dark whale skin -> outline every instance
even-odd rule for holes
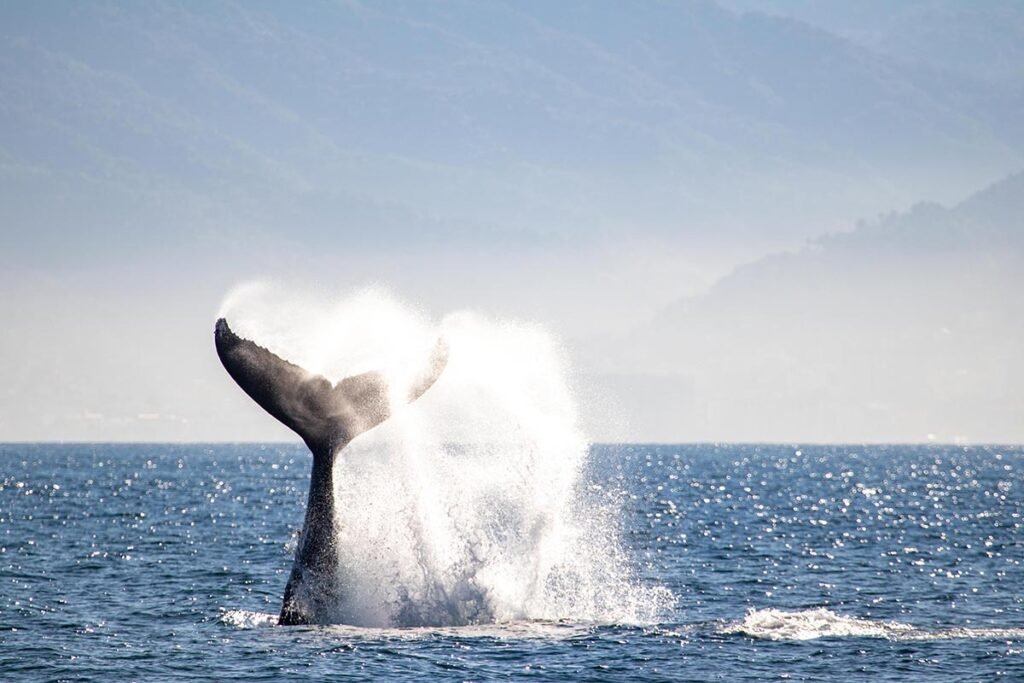
[[[286,587],[279,621],[280,625],[322,624],[338,601],[340,588],[336,579],[337,551],[333,473],[336,455],[354,438],[378,425],[391,415],[388,387],[381,373],[369,372],[344,378],[335,384],[279,357],[265,348],[235,334],[222,317],[215,324],[215,346],[223,366],[244,392],[269,413],[298,434],[312,453],[313,461],[305,518],[290,576]],[[410,402],[422,395],[437,379],[446,366],[448,350],[443,338],[436,346],[423,372],[412,384],[406,397]]]

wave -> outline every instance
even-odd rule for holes
[[[353,639],[415,640],[447,635],[460,638],[528,639],[561,640],[589,634],[594,628],[593,624],[558,621],[517,621],[515,622],[461,626],[371,627],[336,624],[311,626],[310,628]],[[218,619],[221,624],[236,629],[251,629],[277,627],[278,614],[246,610],[222,609]]]
[[[693,637],[702,633],[736,634],[764,640],[781,641],[803,641],[824,638],[875,638],[896,641],[929,641],[967,639],[1024,640],[1024,628],[955,627],[940,629],[923,629],[902,622],[876,620],[840,615],[826,608],[789,611],[777,609],[751,610],[743,620],[722,626],[718,623],[663,625],[643,628],[644,635],[667,638]],[[413,640],[441,635],[463,638],[527,639],[562,640],[592,634],[599,625],[592,623],[573,623],[562,621],[517,621],[466,626],[377,627],[334,625],[316,627],[343,637],[365,639]],[[239,629],[248,629],[277,626],[277,614],[240,610],[223,610],[219,619],[222,624]],[[632,629],[627,624],[613,628]]]
[[[900,622],[874,620],[840,615],[826,608],[791,611],[775,609],[763,609],[751,610],[743,620],[727,626],[720,632],[730,634],[740,634],[760,639],[773,640],[811,640],[821,638],[854,637],[881,638],[900,641],[917,640],[984,639],[1024,639],[1024,628],[981,628],[959,627],[932,630],[919,628]]]

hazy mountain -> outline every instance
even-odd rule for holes
[[[253,245],[314,243],[317,249],[360,244],[532,244],[651,235],[659,239],[766,246],[789,244],[862,215],[925,198],[956,197],[1024,162],[1024,142],[1017,127],[991,123],[1013,119],[995,90],[947,73],[925,73],[792,19],[729,12],[710,1],[677,3],[502,3],[226,3],[53,4],[5,3],[0,7],[0,207],[5,257],[49,263],[63,259],[100,259],[164,247],[186,259],[210,249],[230,249],[240,235]]]
[[[636,367],[639,377],[614,376],[610,381],[625,397],[636,427],[664,439],[888,440],[967,439],[978,441],[1020,441],[1024,436],[1024,240],[1024,174],[1016,174],[951,208],[925,204],[863,224],[853,232],[823,238],[796,252],[773,255],[743,266],[702,295],[678,302],[622,342],[612,367]],[[641,390],[656,381],[677,386],[673,400],[662,401],[660,392]]]
[[[927,65],[987,80],[1021,84],[1024,79],[1024,15],[1018,0],[987,0],[983,2],[964,2],[960,0],[860,0],[853,2],[838,0],[722,0],[722,4],[737,10],[762,13],[797,19],[847,38],[874,51],[894,57],[908,64]]]
[[[1011,72],[992,80],[931,58],[911,59],[870,40],[795,17],[736,12],[713,2],[468,2],[105,2],[0,2],[0,418],[1,438],[203,439],[274,436],[222,374],[210,349],[209,326],[221,295],[240,278],[313,278],[339,289],[379,281],[437,313],[465,307],[542,321],[565,335],[626,330],[665,304],[712,281],[737,263],[852,226],[852,219],[928,200],[948,205],[1024,164],[1024,120]],[[705,385],[711,371],[746,351],[727,316],[749,313],[752,267],[721,283],[705,301],[724,308],[671,319],[707,328],[689,338],[667,322],[663,339],[680,347],[620,358],[605,371],[644,375],[642,396],[706,405],[703,432],[649,410],[649,438],[671,431],[680,438],[728,431],[718,413],[744,395]],[[846,263],[859,248],[837,237],[789,259],[808,273],[783,289],[789,261],[774,258],[778,296],[811,297],[837,272],[872,282],[904,273],[895,257]],[[797,316],[766,288],[747,328],[777,334],[767,311]],[[932,55],[957,54],[956,32],[935,32]],[[752,421],[748,433],[765,439],[788,430]],[[1023,11],[1008,3],[1005,25],[1012,28]],[[987,44],[966,50],[987,64]],[[766,341],[780,355],[791,347]],[[806,384],[823,375],[811,367]]]

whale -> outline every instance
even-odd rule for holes
[[[329,623],[344,593],[338,578],[338,533],[335,520],[334,467],[338,454],[354,439],[390,418],[394,403],[414,402],[435,383],[448,363],[448,347],[442,336],[424,362],[422,371],[406,387],[390,388],[382,372],[372,371],[344,378],[335,383],[282,358],[251,340],[237,336],[223,317],[216,321],[214,334],[216,351],[226,371],[246,394],[271,415],[299,435],[312,454],[312,467],[305,516],[297,544],[292,568],[285,590],[278,622],[282,625],[308,625]]]

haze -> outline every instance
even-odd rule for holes
[[[844,3],[767,0],[622,3],[582,2],[0,3],[0,440],[228,441],[294,438],[249,402],[222,370],[213,351],[212,325],[225,294],[239,283],[257,280],[343,292],[378,284],[434,318],[459,309],[539,322],[566,342],[586,431],[596,441],[921,441],[1024,442],[1024,218],[1024,4],[930,0]]]

